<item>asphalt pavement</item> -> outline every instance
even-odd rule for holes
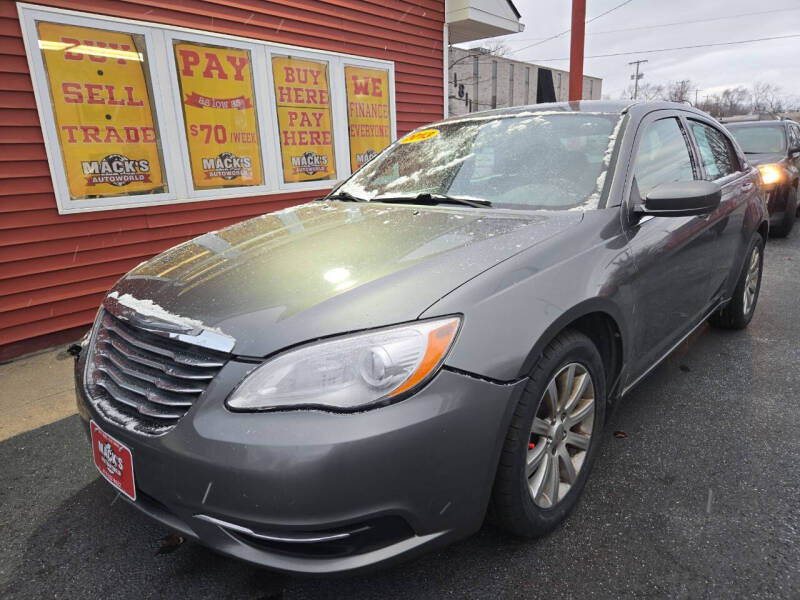
[[[323,579],[291,577],[256,568],[216,554],[194,543],[168,544],[170,531],[129,507],[96,472],[77,416],[73,415],[0,441],[0,598],[211,598],[282,599],[329,598],[550,598],[670,597],[679,598],[800,598],[800,292],[800,228],[787,240],[769,240],[766,253],[766,268],[757,311],[748,330],[726,333],[703,327],[621,403],[605,424],[603,448],[579,505],[564,525],[545,538],[526,542],[513,539],[486,525],[472,538],[397,566],[365,575]]]

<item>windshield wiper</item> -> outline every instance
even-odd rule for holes
[[[451,204],[464,205],[479,208],[491,207],[492,203],[487,200],[475,199],[439,194],[422,193],[412,196],[377,197],[371,199],[371,202],[400,203],[421,204]]]
[[[345,191],[341,191],[328,196],[318,199],[321,201],[334,200],[354,202],[365,202],[366,200],[355,196]]]

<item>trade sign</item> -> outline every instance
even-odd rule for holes
[[[71,200],[166,191],[158,143],[158,138],[144,66],[143,41],[140,36],[98,29],[44,22],[38,22],[39,44],[48,76],[52,103],[70,196]]]

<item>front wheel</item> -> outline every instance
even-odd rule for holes
[[[710,318],[710,322],[713,326],[728,329],[742,329],[746,327],[752,318],[759,295],[763,269],[763,262],[764,240],[759,234],[755,234],[750,244],[746,260],[732,297],[730,301]]]
[[[592,464],[598,451],[605,414],[605,381],[602,359],[596,347],[588,337],[574,330],[567,330],[549,344],[533,371],[513,416],[506,438],[493,490],[491,513],[498,525],[511,533],[524,537],[535,537],[550,531],[560,523],[576,503],[585,484]]]

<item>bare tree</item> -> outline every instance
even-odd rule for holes
[[[660,100],[664,99],[665,95],[664,85],[658,84],[654,84],[647,82],[642,82],[638,84],[637,100],[649,101]],[[634,87],[631,83],[622,94],[622,99],[633,99]]]
[[[770,113],[778,113],[786,110],[786,102],[779,86],[774,85],[764,82],[757,82],[753,84],[751,94],[752,104],[751,109],[753,113],[759,113],[763,112]]]
[[[702,102],[698,102],[698,108],[707,112],[713,116],[718,117],[723,117],[746,114],[750,113],[752,108],[752,97],[750,91],[743,86],[738,86],[733,88],[725,88],[720,93],[707,95]]]
[[[689,102],[690,91],[695,87],[691,81],[691,80],[686,79],[684,80],[668,82],[665,89],[665,99],[674,102]]]

